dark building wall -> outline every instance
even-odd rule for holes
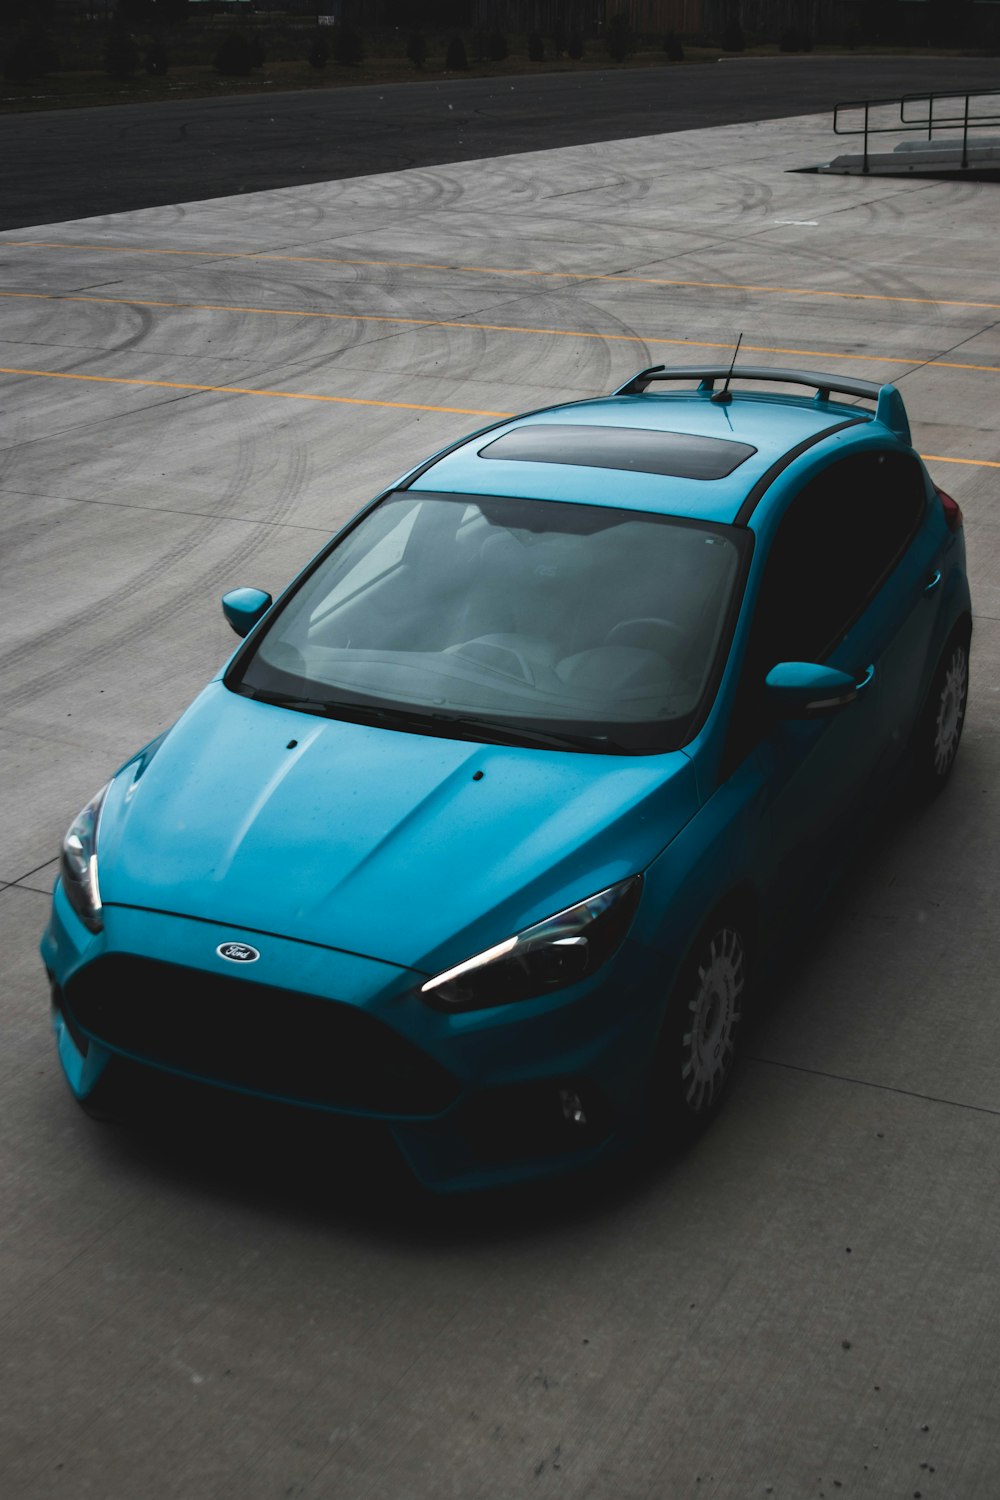
[[[550,35],[557,20],[589,37],[600,34],[612,14],[625,14],[634,33],[651,38],[672,31],[682,37],[720,43],[728,26],[737,21],[749,42],[776,42],[792,31],[817,43],[841,44],[858,41],[959,45],[964,42],[992,44],[1000,40],[1000,4],[984,0],[469,0],[471,26],[520,34],[536,30]]]
[[[473,24],[474,0],[318,0],[319,13],[332,15],[363,30],[368,29],[374,31],[390,28],[467,28]],[[305,0],[306,9],[316,11],[317,0]],[[265,10],[269,8],[267,0],[257,0],[258,9]]]
[[[816,42],[843,42],[850,33],[860,31],[871,8],[870,0],[607,0],[608,15],[617,11],[626,14],[636,33],[649,35],[671,31],[684,36],[720,39],[728,25],[738,22],[748,41],[761,40],[776,41],[789,29],[808,34]]]
[[[536,30],[549,36],[560,21],[567,31],[578,30],[584,35],[592,35],[602,27],[607,7],[606,0],[473,0],[473,25],[478,29],[499,31],[512,34],[526,34]]]
[[[409,30],[422,28],[429,29],[453,28],[462,31],[475,24],[475,0],[350,0],[359,10],[356,19],[359,25],[377,9],[380,13],[380,23]]]

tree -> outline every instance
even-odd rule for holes
[[[428,55],[428,48],[424,36],[418,32],[412,32],[408,38],[406,50],[407,57],[415,69],[421,70]]]
[[[141,31],[154,20],[154,8],[152,0],[117,0],[115,11],[116,20],[120,21],[131,30]]]
[[[896,0],[869,0],[864,9],[865,23],[866,39],[888,45],[902,39],[902,8]]]
[[[494,30],[488,35],[486,47],[488,59],[495,62],[503,62],[508,56],[509,50],[506,36],[500,30]]]
[[[743,52],[746,47],[746,40],[741,26],[738,19],[733,19],[726,24],[722,41],[722,49],[727,52]]]
[[[333,28],[332,55],[335,61],[342,66],[358,66],[364,61],[364,48],[362,36],[351,24],[345,22]]]
[[[30,25],[44,30],[53,20],[54,0],[6,0],[4,21],[17,26]]]
[[[468,69],[468,61],[465,46],[461,35],[455,34],[448,43],[445,60],[445,71],[463,71]]]
[[[318,71],[324,68],[330,56],[330,45],[322,31],[317,29],[310,41],[307,51],[307,61],[312,68]]]
[[[807,52],[812,50],[812,44],[811,35],[795,26],[785,27],[782,32],[779,41],[779,50],[786,53]]]
[[[35,26],[24,32],[16,38],[6,57],[4,67],[4,78],[15,83],[23,83],[35,78],[43,77],[58,67],[58,53],[47,31],[43,27]]]
[[[972,0],[931,0],[926,7],[927,17],[926,21],[931,46],[961,46],[969,40],[973,30]]]
[[[147,48],[143,61],[143,66],[147,74],[154,77],[161,77],[167,75],[169,64],[167,50],[161,38],[154,38]]]
[[[140,63],[139,50],[133,37],[124,22],[116,17],[104,50],[104,67],[109,76],[117,80],[123,81],[132,77]]]
[[[614,62],[622,63],[634,49],[634,39],[626,16],[619,11],[611,17],[608,23],[605,36],[605,47]]]
[[[247,76],[254,66],[253,51],[244,30],[234,30],[226,34],[214,55],[213,62],[216,71],[226,76]]]

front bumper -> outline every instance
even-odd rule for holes
[[[641,1089],[654,1021],[641,1007],[624,1004],[629,965],[616,959],[591,980],[553,997],[457,1016],[432,1011],[416,994],[423,974],[337,950],[166,914],[119,907],[105,908],[105,931],[95,935],[83,928],[58,884],[41,950],[53,987],[53,1019],[59,1054],[69,1085],[82,1101],[92,1093],[115,1056],[219,1087],[317,1109],[385,1121],[414,1173],[425,1185],[441,1191],[464,1190],[534,1177],[586,1163],[608,1152],[627,1130]],[[257,948],[260,960],[238,965],[224,960],[216,949],[234,940]]]

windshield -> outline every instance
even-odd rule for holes
[[[745,534],[725,527],[599,506],[521,499],[409,492],[390,494],[326,552],[234,662],[225,684],[236,691],[298,709],[443,736],[630,753],[666,750],[684,743],[712,686],[741,569]]]

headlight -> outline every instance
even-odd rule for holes
[[[642,876],[634,876],[574,905],[428,980],[421,988],[421,996],[434,1008],[448,1012],[480,1009],[544,995],[581,980],[598,969],[620,946],[632,921],[641,892]]]
[[[97,834],[102,805],[111,783],[109,782],[88,803],[72,823],[63,840],[60,865],[64,891],[72,907],[91,931],[100,931],[103,925],[102,907],[98,880],[97,857]]]

